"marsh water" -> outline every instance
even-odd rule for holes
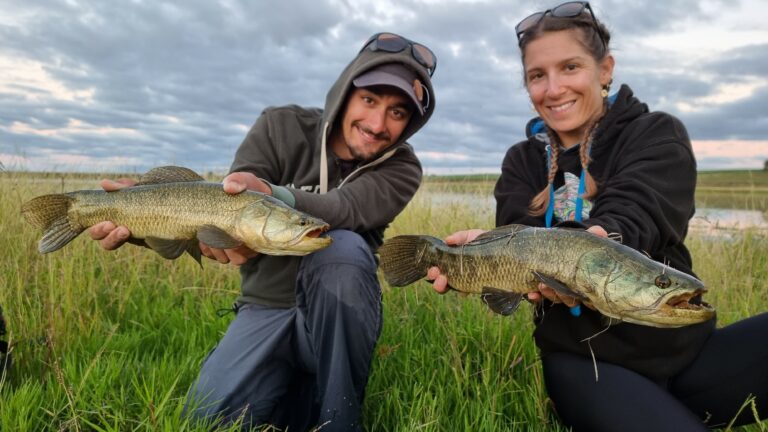
[[[697,209],[694,216],[690,222],[691,231],[727,231],[751,229],[768,232],[768,219],[763,211],[725,208],[712,208],[705,207]],[[492,214],[495,208],[495,201],[492,195],[454,192],[430,192],[423,192],[422,198],[429,200],[433,208],[459,205],[476,207],[478,212],[488,212]]]

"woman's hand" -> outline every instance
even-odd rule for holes
[[[459,231],[452,234],[445,238],[445,243],[452,246],[460,245],[468,243],[472,241],[480,235],[486,232],[486,230],[476,229],[471,229],[469,230]],[[433,289],[440,294],[443,294],[449,291],[448,282],[446,276],[442,275],[438,267],[432,267],[428,269],[427,280],[433,281]]]

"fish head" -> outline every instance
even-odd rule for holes
[[[580,286],[586,287],[584,293],[592,304],[604,315],[623,321],[656,327],[679,327],[704,322],[714,317],[716,310],[701,300],[701,296],[708,291],[705,284],[697,278],[655,261],[628,247],[616,244],[617,247],[600,248],[586,254],[580,259],[577,279]]]
[[[273,255],[292,255],[299,256],[308,254],[324,248],[330,245],[333,239],[321,235],[329,229],[329,225],[322,220],[299,211],[270,196],[265,195],[263,199],[249,205],[242,210],[236,226],[239,236],[247,246],[258,252]]]

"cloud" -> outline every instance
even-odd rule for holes
[[[394,31],[430,46],[439,58],[434,81],[437,102],[435,115],[428,125],[411,139],[428,171],[497,170],[506,148],[523,138],[525,123],[533,116],[522,81],[519,51],[513,29],[518,20],[542,7],[543,2],[444,0],[363,1],[351,0],[256,2],[240,0],[193,0],[182,3],[135,0],[116,3],[81,0],[33,0],[22,2],[0,1],[4,13],[0,20],[0,156],[6,167],[21,161],[27,166],[51,169],[145,170],[158,164],[175,163],[201,170],[226,170],[245,133],[266,106],[292,103],[322,107],[328,89],[368,36],[377,31]],[[661,4],[614,0],[593,4],[596,14],[609,25],[616,62],[616,84],[628,82],[639,97],[653,109],[665,110],[682,118],[694,140],[734,140],[762,142],[768,137],[767,90],[768,34],[760,18],[768,7],[758,0],[740,2],[675,0]],[[719,35],[714,42],[701,40],[701,31]],[[739,160],[723,154],[723,167]]]

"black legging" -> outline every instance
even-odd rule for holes
[[[568,353],[554,353],[545,355],[542,359],[547,390],[563,423],[577,431],[696,431],[728,425],[749,397],[754,396],[758,414],[762,420],[768,416],[768,312],[738,322],[715,331],[693,363],[663,386],[631,370],[608,363],[597,362],[599,380],[595,381],[594,365],[591,358]],[[749,424],[755,421],[751,406],[746,406],[733,425]]]

